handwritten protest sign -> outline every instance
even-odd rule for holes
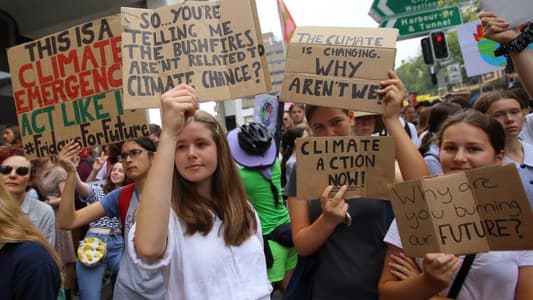
[[[381,98],[376,92],[380,87],[378,81],[386,79],[388,70],[394,69],[396,49],[397,30],[388,28],[352,28],[298,27],[294,33],[288,48],[286,65],[281,94],[281,101],[294,102],[382,113],[384,104]]]
[[[328,185],[333,186],[333,191],[338,191],[341,186],[347,185],[348,189],[345,194],[345,198],[364,197],[387,199],[389,195],[384,187],[394,181],[394,142],[392,137],[316,137],[314,138],[300,138],[296,140],[297,178],[297,197],[302,200],[317,199]]]
[[[224,0],[216,2],[186,2],[155,9],[122,8],[123,44],[123,52],[125,108],[138,108],[159,107],[160,95],[171,88],[182,83],[190,84],[196,88],[200,101],[225,100],[268,92],[271,86],[255,3],[251,0]]]
[[[516,27],[521,24],[529,21],[533,20],[533,8],[530,0],[509,0],[505,1],[497,0],[480,0],[480,3],[482,10],[494,12],[499,16],[505,19],[512,27]]]
[[[515,165],[488,167],[389,185],[390,195],[404,250],[409,256],[420,257],[429,252],[440,252],[456,254],[467,254],[497,250],[520,250],[533,249],[533,215]]]
[[[50,156],[56,154],[69,139],[77,139],[83,147],[87,147],[116,142],[126,139],[149,134],[146,125],[146,116],[144,111],[129,112],[123,109],[120,88],[122,87],[120,17],[117,15],[100,19],[70,28],[55,34],[8,49],[8,59],[12,75],[13,94],[18,120],[20,126],[24,151],[30,159]]]

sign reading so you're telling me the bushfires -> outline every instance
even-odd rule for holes
[[[130,111],[124,110],[122,102],[121,34],[120,19],[117,15],[96,20],[8,49],[8,60],[12,76],[13,96],[22,137],[23,148],[27,157],[31,159],[55,155],[69,139],[75,139],[83,148],[122,141],[149,134],[144,110]]]
[[[268,92],[272,88],[266,63],[265,50],[262,41],[255,2],[250,0],[227,0],[216,2],[186,2],[155,9],[122,8],[123,74],[125,108],[138,108],[159,107],[160,95],[180,83],[186,83],[195,87],[200,101],[225,100]]]
[[[421,257],[426,253],[439,252],[457,254],[469,254],[497,250],[533,250],[533,215],[518,173],[514,164],[503,166],[493,166],[389,185],[390,195],[401,238],[403,250],[410,256]]]
[[[385,28],[298,27],[293,34],[287,52],[287,58],[280,99],[284,101],[349,109],[382,113],[384,104],[380,95],[376,92],[380,87],[379,82],[388,78],[387,72],[394,69],[398,30]]]

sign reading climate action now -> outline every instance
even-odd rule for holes
[[[495,166],[482,168],[389,185],[390,195],[401,238],[403,249],[409,256],[420,257],[427,253],[438,252],[462,255],[497,250],[533,250],[533,215],[518,173],[514,164],[503,166]]]
[[[379,82],[388,78],[387,71],[394,69],[396,40],[398,34],[396,29],[370,28],[298,27],[293,34],[291,41],[288,47],[287,59],[280,97],[282,101],[302,103],[382,113],[384,105],[382,98],[376,91],[380,88]]]
[[[347,185],[348,188],[344,195],[345,198],[362,197],[369,197],[383,199],[388,199],[388,192],[384,187],[394,181],[394,141],[392,137],[316,137],[314,138],[300,138],[296,140],[297,178],[297,198],[303,200],[318,199],[328,185],[333,186],[333,192],[337,192],[343,185]]]
[[[144,111],[129,112],[123,110],[120,89],[122,87],[120,19],[118,15],[99,19],[8,49],[8,59],[12,75],[13,95],[25,153],[31,159],[55,155],[69,139],[77,139],[83,147],[87,147],[116,142],[149,134],[146,125],[146,117]]]
[[[264,93],[271,89],[271,85],[255,4],[252,0],[224,0],[216,2],[186,2],[155,9],[122,8],[123,42],[123,52],[125,108],[138,108],[159,107],[160,95],[181,83],[186,83],[195,87],[200,101],[225,100]]]

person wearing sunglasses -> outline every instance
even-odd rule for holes
[[[21,148],[13,147],[5,147],[0,150],[0,182],[4,185],[6,190],[19,206],[23,212],[42,233],[53,248],[55,244],[55,218],[53,209],[48,205],[31,196],[27,191],[30,183],[31,171],[31,163],[24,157],[24,153]]]
[[[111,217],[121,217],[120,196],[125,187],[115,189],[96,202],[76,211],[74,205],[74,192],[76,188],[76,174],[73,168],[69,168],[59,209],[58,220],[59,226],[64,229],[70,229],[82,226],[106,216]],[[144,183],[148,174],[156,148],[154,143],[147,137],[143,137],[127,141],[122,144],[120,157],[126,176],[134,181],[135,186],[125,210],[124,223],[122,229],[123,236],[127,236],[135,221],[137,208],[139,204],[139,195],[143,192]],[[166,291],[162,272],[142,269],[135,266],[129,255],[122,255],[118,273],[114,288],[114,300],[158,299],[164,299]],[[125,239],[124,248],[134,247],[129,241]],[[75,145],[72,150],[79,151],[79,146]]]

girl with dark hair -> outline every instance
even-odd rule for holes
[[[19,126],[15,125],[9,125],[5,127],[3,134],[3,140],[5,145],[8,146],[15,146],[20,147],[22,146],[22,142],[21,137]]]
[[[123,237],[121,231],[121,225],[119,217],[109,217],[105,216],[89,224],[89,228],[77,251],[78,255],[78,259],[76,263],[76,272],[80,295],[80,299],[95,300],[101,299],[101,294],[105,270],[110,271],[113,285],[115,282],[123,250]],[[112,166],[110,174],[102,187],[99,183],[88,184],[82,181],[76,171],[78,159],[78,145],[74,142],[69,142],[61,151],[57,158],[59,162],[68,172],[76,172],[76,191],[78,192],[82,202],[91,203],[99,201],[108,193],[115,189],[119,188],[131,181],[125,175],[123,166],[121,162],[117,162]]]
[[[74,168],[69,168],[59,209],[58,222],[60,227],[69,229],[82,226],[98,220],[105,216],[121,218],[122,234],[126,237],[135,221],[136,211],[139,204],[139,193],[146,187],[145,182],[156,149],[154,144],[147,136],[131,140],[122,143],[120,159],[127,177],[133,179],[134,185],[129,185],[118,188],[107,194],[98,201],[76,211],[74,205],[74,193],[76,188],[77,174]],[[163,299],[165,294],[163,275],[159,272],[147,270],[142,270],[136,267],[128,255],[122,255],[119,270],[114,288],[114,300]],[[78,144],[73,144],[71,151],[75,152],[80,150]],[[126,241],[124,245],[125,250],[134,246]]]
[[[186,84],[181,84],[163,94],[161,101],[163,127],[156,155],[142,194],[136,224],[128,237],[136,246],[127,250],[140,268],[160,271],[164,274],[167,288],[165,299],[270,299],[271,287],[267,275],[261,230],[257,216],[248,200],[236,166],[232,158],[225,133],[215,118],[204,111],[197,111],[198,101],[195,90]]]
[[[288,200],[294,245],[299,255],[304,257],[311,256],[316,263],[314,271],[302,274],[309,284],[303,288],[312,294],[305,296],[314,299],[378,299],[377,287],[385,252],[385,245],[382,240],[386,231],[387,221],[387,202],[379,199],[363,198],[344,199],[345,185],[331,198],[332,185],[325,187],[320,199],[310,200],[298,199],[296,193],[296,172],[293,171],[287,185]],[[403,85],[394,72],[389,71],[389,79],[381,82],[382,88],[378,91],[385,103],[385,110],[382,115],[383,122],[390,134],[394,136],[397,160],[404,179],[409,180],[422,177],[429,174],[424,162],[399,120],[400,111],[405,92]],[[314,137],[349,136],[351,129],[348,110],[326,107],[306,105],[306,116]],[[293,299],[303,299],[300,294]],[[289,289],[295,281],[291,281]]]
[[[432,107],[429,111],[428,130],[423,136],[419,151],[423,156],[430,171],[431,175],[435,175],[442,174],[442,168],[439,159],[439,148],[435,142],[435,136],[443,122],[450,116],[458,112],[462,109],[459,105],[451,103],[443,102]]]
[[[422,258],[413,259],[406,256],[403,251],[397,224],[394,220],[384,240],[388,243],[387,254],[384,264],[379,287],[380,299],[445,299],[455,278],[464,258],[442,253],[428,253]],[[468,110],[450,117],[443,125],[437,136],[440,149],[440,159],[444,173],[461,170],[468,170],[481,167],[502,164],[505,142],[504,130],[497,121],[474,110]],[[457,298],[462,300],[469,299],[533,299],[533,251],[491,251],[486,253],[477,253]]]

